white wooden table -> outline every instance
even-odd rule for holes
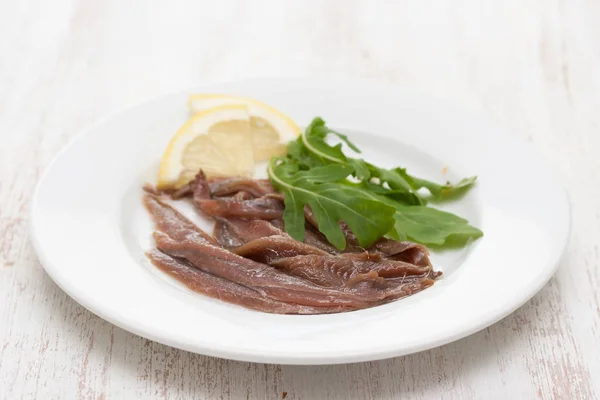
[[[535,399],[597,399],[600,395],[600,113],[600,2],[579,0],[339,1],[221,1],[159,2],[34,0],[0,2],[0,399],[38,398],[43,399],[221,398],[278,399],[287,391],[287,399]],[[44,167],[75,134],[96,120],[149,97],[208,81],[281,75],[285,76],[368,77],[411,85],[490,115],[529,142],[555,165],[556,178],[564,181],[569,191],[573,219],[570,243],[557,275],[529,303],[504,320],[472,336],[440,348],[392,360],[340,366],[300,367],[233,362],[184,352],[137,337],[98,318],[66,296],[46,275],[32,250],[28,235],[28,201]],[[510,259],[510,241],[507,237],[507,263]]]

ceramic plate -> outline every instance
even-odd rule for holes
[[[523,143],[480,116],[404,88],[366,82],[264,79],[199,87],[146,102],[108,118],[81,135],[57,157],[44,174],[34,195],[31,213],[33,243],[48,274],[70,296],[97,315],[129,331],[164,344],[207,355],[247,361],[294,364],[326,364],[364,361],[398,356],[438,346],[473,333],[501,319],[532,297],[550,279],[565,246],[569,227],[569,211],[566,197],[551,168]],[[308,316],[274,315],[248,310],[193,293],[158,272],[142,255],[151,245],[152,224],[141,202],[143,182],[154,180],[162,152],[174,133],[187,118],[186,101],[189,93],[231,93],[260,99],[288,114],[302,127],[315,116],[322,116],[331,127],[347,132],[364,152],[364,157],[383,166],[403,165],[415,174],[437,180],[451,180],[477,174],[479,183],[466,197],[445,206],[484,231],[485,236],[463,250],[433,253],[433,264],[444,272],[443,278],[432,287],[409,298],[365,310],[341,314]]]

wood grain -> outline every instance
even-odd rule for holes
[[[600,9],[600,2],[578,0],[338,1],[206,1],[172,2],[33,0],[0,3],[0,298],[0,399],[129,399],[133,398],[198,399],[278,399],[287,391],[287,399],[507,399],[596,399],[600,394],[600,184]],[[150,97],[207,81],[279,75],[283,76],[368,77],[411,85],[490,115],[532,144],[552,165],[557,178],[568,188],[573,221],[570,243],[557,274],[543,290],[517,312],[483,331],[443,347],[397,359],[340,366],[304,367],[241,363],[192,354],[142,339],[104,322],[71,300],[46,276],[31,248],[28,236],[28,201],[44,167],[74,135],[103,116]]]

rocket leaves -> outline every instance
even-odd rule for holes
[[[344,221],[356,235],[360,245],[366,248],[388,232],[394,224],[393,216],[395,212],[393,207],[383,204],[363,191],[338,183],[352,173],[352,168],[346,165],[335,164],[311,169],[307,171],[299,171],[294,163],[284,162],[277,164],[273,160],[269,166],[269,174],[274,187],[285,195],[285,209],[283,217],[288,234],[298,240],[304,240],[305,227],[304,208],[307,204],[311,208],[320,230],[334,246],[340,249],[344,249],[346,244],[343,232],[338,221]]]
[[[316,117],[297,140],[289,143],[286,156],[272,159],[268,168],[268,173],[274,187],[285,195],[285,205],[284,218],[286,231],[297,240],[304,240],[305,224],[304,210],[306,206],[310,207],[317,221],[319,229],[333,245],[340,249],[345,248],[345,239],[339,223],[343,221],[349,226],[361,245],[366,248],[382,236],[388,236],[402,240],[409,239],[426,245],[462,245],[483,235],[480,230],[470,225],[467,220],[450,213],[427,206],[428,200],[442,201],[450,199],[469,190],[475,182],[476,177],[466,178],[455,185],[449,183],[440,184],[409,175],[404,168],[383,169],[358,158],[352,158],[343,153],[343,143],[355,153],[361,152],[345,135],[329,129],[321,118]],[[331,145],[327,139],[331,136],[337,137],[338,142]]]

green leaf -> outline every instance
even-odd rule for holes
[[[313,118],[313,120],[305,130],[301,136],[304,146],[314,155],[322,159],[332,162],[341,163],[346,162],[347,158],[343,153],[341,143],[332,146],[325,141],[328,135],[332,134],[338,137],[354,151],[360,154],[360,150],[350,141],[346,135],[339,133],[328,128],[320,117]]]
[[[328,132],[329,134],[333,134],[343,141],[347,146],[355,152],[357,153],[361,153],[360,149],[358,149],[356,145],[348,139],[347,135],[342,134],[336,131],[330,130],[329,128]]]
[[[389,189],[379,184],[376,184],[372,182],[361,182],[360,186],[364,189],[372,193],[380,195],[404,204],[411,205],[420,205],[422,200],[420,197],[416,197],[414,193],[403,190]]]
[[[334,246],[342,250],[346,244],[339,222],[344,221],[349,225],[362,247],[367,247],[383,235],[402,240],[408,239],[431,246],[459,246],[484,235],[480,230],[472,226],[464,219],[450,213],[426,206],[426,200],[431,199],[439,201],[448,200],[469,190],[475,182],[476,177],[466,178],[455,184],[440,184],[412,176],[403,168],[398,167],[390,169],[380,168],[361,159],[346,156],[341,148],[343,143],[356,152],[360,152],[347,136],[329,129],[321,118],[316,117],[300,137],[288,145],[286,157],[272,159],[268,171],[274,187],[285,195],[284,219],[287,232],[296,239],[303,240],[305,227],[304,207],[308,206],[312,209],[320,230]],[[326,143],[329,135],[336,135],[342,143],[332,144]],[[427,189],[431,195],[421,195],[420,189]]]
[[[476,239],[484,235],[482,231],[470,225],[467,220],[450,213],[426,206],[406,206],[398,203],[396,206],[396,212],[394,215],[394,233],[398,236],[405,237],[416,242],[428,245],[435,245],[442,246],[446,244],[463,245],[472,239]]]
[[[413,178],[413,187],[417,190],[421,188],[427,188],[433,197],[438,200],[448,200],[464,193],[473,186],[476,181],[477,177],[469,177],[461,180],[457,184],[453,185],[448,182],[444,185],[442,185],[426,180],[418,178]]]
[[[300,169],[309,169],[309,168],[323,165],[323,162],[315,157],[314,158],[304,145],[301,136],[297,140],[290,142],[287,146],[287,152],[286,157],[296,162]]]
[[[344,221],[350,228],[357,238],[361,246],[368,247],[391,229],[394,223],[392,216],[395,212],[394,208],[374,199],[365,192],[335,181],[345,178],[352,171],[351,167],[343,165],[331,165],[315,168],[308,171],[300,171],[297,165],[283,161],[272,160],[268,169],[269,176],[275,188],[285,195],[285,210],[283,216],[287,233],[297,240],[304,240],[305,221],[304,216],[304,206],[308,205],[312,210],[321,232],[327,237],[328,241],[339,249],[344,249],[346,245],[344,234],[339,225],[339,221]]]
[[[292,141],[287,144],[287,152],[286,156],[293,159],[298,160],[298,161],[306,157],[309,157],[309,153],[306,150],[302,142],[300,137],[299,139]]]
[[[331,164],[326,166],[312,168],[311,170],[297,172],[294,178],[296,180],[304,180],[315,183],[320,183],[335,182],[346,178],[353,172],[353,168],[349,165],[335,164]]]
[[[354,170],[354,176],[361,181],[367,182],[372,178],[371,172],[367,164],[362,160],[350,158],[347,161],[348,165],[352,166]]]
[[[400,203],[388,197],[380,195],[371,192],[367,194],[372,198],[392,207],[396,210],[393,216],[394,222],[394,227],[386,235],[398,240],[405,240],[409,239],[422,244],[442,246],[446,245],[461,246],[465,245],[469,240],[476,239],[484,235],[482,231],[470,225],[467,220],[450,213],[426,206],[412,206]]]
[[[476,182],[476,177],[465,178],[457,184],[453,185],[448,182],[443,185],[434,182],[409,175],[405,169],[397,167],[392,169],[380,168],[361,159],[349,158],[343,153],[341,143],[331,145],[326,142],[327,136],[331,134],[336,135],[354,151],[360,153],[359,149],[346,136],[327,127],[324,120],[317,116],[309,125],[297,142],[302,144],[301,146],[295,142],[293,148],[288,148],[288,153],[293,153],[292,157],[302,165],[307,165],[307,159],[311,159],[321,165],[325,163],[339,163],[351,165],[354,169],[353,176],[362,181],[368,181],[372,178],[378,178],[380,184],[387,184],[391,190],[390,194],[395,200],[412,205],[425,205],[427,200],[417,192],[422,188],[428,189],[434,199],[438,201],[448,200],[465,193]]]
[[[392,196],[395,200],[403,202],[410,205],[424,205],[426,202],[416,191],[413,187],[413,179],[407,174],[405,169],[400,168],[388,169],[379,168],[368,163],[372,176],[376,177],[383,183],[387,183],[390,189]]]
[[[290,190],[288,191],[281,191],[285,194],[284,201],[284,205],[285,207],[283,217],[285,224],[285,230],[289,235],[297,240],[303,241],[305,236],[305,220],[303,206],[296,197],[296,193]]]

